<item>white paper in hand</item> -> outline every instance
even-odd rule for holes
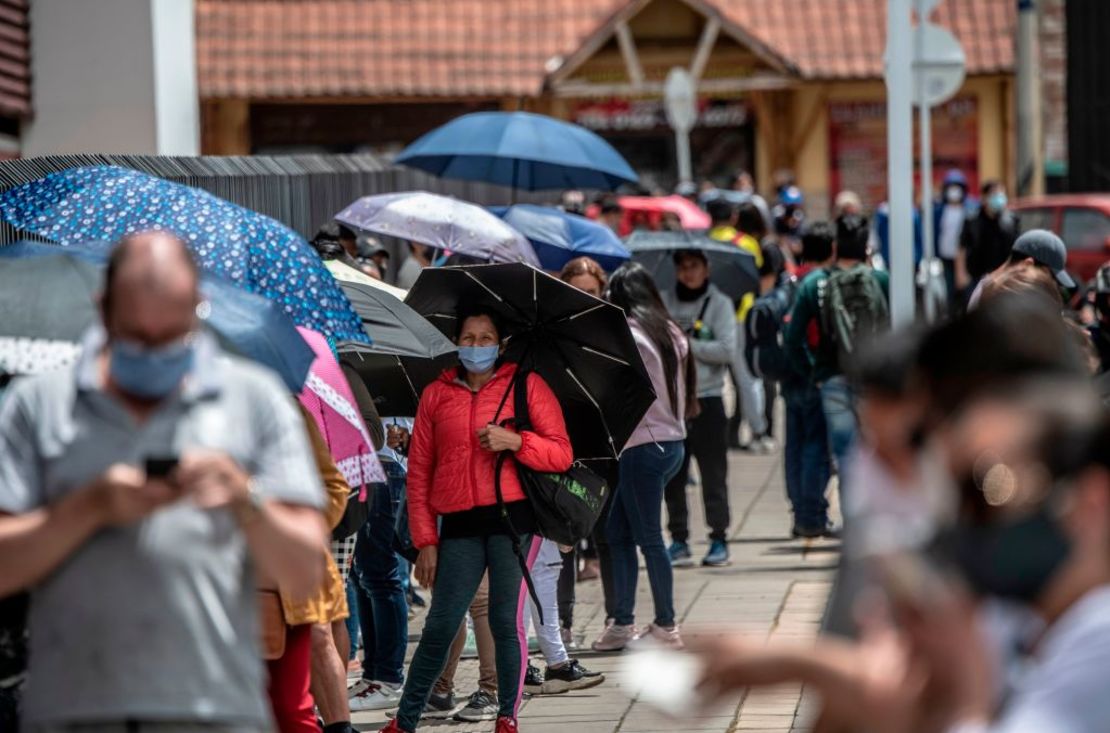
[[[700,658],[693,654],[679,652],[652,645],[622,657],[622,678],[628,682],[622,687],[628,695],[673,718],[685,717],[701,709],[704,701],[696,689],[704,668]]]

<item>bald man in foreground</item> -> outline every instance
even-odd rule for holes
[[[314,591],[324,565],[323,491],[301,421],[279,379],[263,368],[223,354],[198,317],[198,271],[183,243],[170,235],[145,232],[121,241],[110,258],[103,295],[102,322],[86,333],[83,355],[76,367],[14,382],[0,410],[0,596],[29,588],[30,664],[23,715],[24,731],[81,733],[270,730],[256,603],[256,574],[267,576],[292,593]]]

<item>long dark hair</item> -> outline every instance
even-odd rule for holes
[[[675,345],[675,333],[678,329],[666,310],[657,287],[650,273],[640,263],[628,262],[613,273],[608,285],[605,299],[624,310],[627,316],[636,320],[660,353],[668,388],[670,405],[674,415],[681,418],[686,416],[687,406],[678,404],[679,386],[679,355]],[[691,377],[691,370],[687,363],[686,374],[688,384]],[[693,399],[694,392],[687,390],[687,402]]]

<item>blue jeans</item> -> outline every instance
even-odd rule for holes
[[[637,545],[644,555],[655,608],[655,625],[669,627],[675,624],[672,565],[664,544],[662,528],[662,508],[665,486],[681,467],[684,455],[684,445],[681,440],[656,444],[646,444],[625,450],[620,457],[619,478],[606,528],[606,532],[611,551],[614,593],[614,621],[620,625],[633,625],[638,572]]]
[[[836,461],[842,495],[846,488],[850,458],[858,430],[857,416],[855,410],[855,396],[845,376],[839,375],[827,380],[820,385],[821,399],[828,432],[829,447]]]
[[[358,577],[358,613],[364,649],[363,679],[399,684],[404,680],[404,658],[408,641],[407,603],[402,584],[398,558],[393,549],[396,513],[405,489],[405,471],[394,462],[382,462],[389,482],[375,487],[369,518],[359,533],[355,551],[355,567]]]
[[[830,475],[829,445],[825,417],[819,390],[810,383],[783,383],[783,392],[786,409],[786,430],[784,448],[784,463],[787,494],[792,505],[795,525],[806,528],[823,528],[828,522],[828,505],[825,494]]]
[[[356,659],[360,640],[359,606],[358,601],[359,592],[358,587],[358,582],[353,566],[352,571],[348,576],[345,586],[346,598],[349,611],[349,615],[345,622],[350,642],[349,661]]]
[[[528,654],[523,618],[527,593],[520,567],[508,535],[448,538],[440,540],[434,591],[420,641],[410,665],[409,674],[395,719],[402,730],[413,731],[436,681],[444,669],[450,649],[487,569],[489,573],[489,625],[494,640],[499,706],[499,715],[515,719],[518,711]],[[539,538],[524,535],[521,548],[527,553],[527,563],[530,569],[540,548]]]

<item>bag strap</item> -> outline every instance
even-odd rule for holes
[[[711,297],[709,292],[707,292],[697,317],[695,320],[698,321],[703,321],[708,308],[710,303]]]
[[[540,626],[544,624],[543,610],[529,570],[520,540],[520,534],[514,527],[504,499],[501,483],[502,471],[506,461],[510,456],[508,451],[501,451],[496,459],[494,481],[495,495],[500,518],[508,531],[512,548],[522,572],[523,579],[538,612]],[[531,428],[528,417],[526,382],[529,373],[519,366],[502,397],[493,421],[503,427],[513,424],[518,431]],[[514,394],[514,417],[497,422],[512,390]]]
[[[508,451],[502,451],[496,459],[494,485],[497,504],[501,519],[508,531],[513,552],[521,569],[523,579],[526,585],[530,596],[534,603],[538,613],[540,626],[544,625],[543,609],[533,582],[520,540],[520,535],[514,527],[505,503],[501,486],[501,473],[508,455]]]

